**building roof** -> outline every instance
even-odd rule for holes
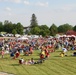
[[[31,28],[30,26],[26,26],[28,27],[24,27],[24,29]]]

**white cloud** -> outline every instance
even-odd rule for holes
[[[30,4],[28,0],[27,2],[26,0],[24,2],[25,5],[29,5]]]
[[[4,8],[7,10],[5,11],[11,11],[11,8],[9,7]]]
[[[7,2],[12,2],[17,3],[21,3],[21,0],[0,0],[2,3],[2,1]]]
[[[18,3],[23,3],[27,5],[29,5],[31,3],[27,0],[0,0],[0,2],[7,2]]]
[[[42,3],[43,2],[39,2],[35,5],[46,7],[48,6],[48,2]]]
[[[17,3],[21,3],[21,0],[9,0],[9,1]]]

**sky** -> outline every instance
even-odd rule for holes
[[[8,20],[12,22],[12,23],[16,23],[20,22],[22,25],[26,27],[30,25],[30,21],[33,13],[34,13],[37,19],[39,25],[46,25],[50,27],[53,23],[57,26],[68,23],[69,24],[75,26],[76,24],[76,0],[0,0],[0,21],[3,22],[6,20]]]

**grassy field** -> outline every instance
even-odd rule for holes
[[[76,57],[72,56],[71,56],[73,52],[71,51],[68,52],[68,56],[66,57],[61,57],[59,56],[60,52],[60,50],[56,50],[56,52],[52,53],[50,53],[50,58],[46,60],[45,61],[45,62],[41,64],[27,65],[20,65],[18,62],[19,59],[15,59],[15,60],[10,58],[10,56],[9,55],[5,55],[4,59],[3,60],[0,55],[0,71],[3,72],[11,73],[15,75],[76,75]],[[39,52],[40,51],[36,50],[33,55],[29,56],[23,56],[23,54],[21,54],[21,58],[22,57],[26,60],[27,60],[33,57],[36,62],[39,58]]]

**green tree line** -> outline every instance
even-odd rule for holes
[[[68,30],[72,30],[76,31],[76,24],[73,28],[73,26],[68,24],[68,23],[61,25],[58,26],[53,23],[49,28],[48,25],[38,25],[37,19],[35,14],[32,14],[30,27],[31,27],[30,30],[30,32],[28,33],[33,34],[45,36],[51,36],[49,35],[54,36],[58,33],[60,33],[65,34]]]
[[[72,30],[76,31],[76,24],[74,27],[73,25],[69,25],[68,23],[61,25],[58,26],[53,23],[49,28],[48,25],[39,25],[37,19],[36,15],[34,14],[33,13],[30,21],[29,30],[25,30],[27,31],[24,33],[36,35],[48,36],[52,35],[50,36],[54,36],[58,33],[60,33],[65,34],[68,30]],[[16,24],[15,23],[13,24],[14,23],[7,21],[9,20],[5,20],[4,23],[0,22],[0,32],[2,32],[13,33],[14,35],[17,34],[21,34],[22,36],[24,28],[24,27],[20,22]]]
[[[22,36],[23,32],[23,25],[20,23],[14,24],[16,23],[12,24],[14,23],[7,21],[9,20],[5,20],[4,23],[0,22],[0,32],[4,32],[16,34],[21,34]]]

